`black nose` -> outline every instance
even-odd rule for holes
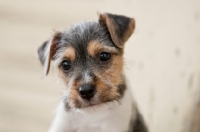
[[[82,84],[79,88],[79,95],[84,99],[90,100],[94,95],[95,93],[95,86],[91,84]]]

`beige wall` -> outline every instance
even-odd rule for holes
[[[52,112],[59,101],[61,90],[54,71],[48,78],[42,78],[42,69],[37,59],[36,51],[38,46],[44,41],[53,33],[53,29],[61,30],[73,23],[82,20],[97,20],[96,11],[104,11],[121,14],[136,18],[136,29],[134,34],[127,43],[125,57],[126,57],[125,70],[127,73],[129,84],[133,91],[133,95],[137,102],[139,108],[144,116],[149,128],[151,132],[191,132],[190,128],[193,124],[193,117],[198,117],[200,98],[200,0],[153,0],[149,1],[141,0],[90,0],[86,1],[76,0],[72,1],[66,0],[54,0],[48,1],[42,0],[38,1],[34,0],[20,0],[16,1],[10,0],[0,0],[0,131],[5,132],[43,132],[47,130],[52,118]]]

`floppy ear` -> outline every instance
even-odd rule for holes
[[[105,25],[107,28],[110,34],[113,41],[117,47],[122,48],[123,48],[124,44],[129,38],[133,32],[135,28],[135,20],[132,18],[127,17],[125,16],[117,15],[106,13],[99,15],[99,20],[100,24]]]
[[[47,75],[48,75],[50,68],[51,59],[52,61],[54,58],[54,56],[56,52],[58,49],[58,45],[60,41],[61,37],[61,33],[60,32],[56,32],[58,33],[55,33],[53,37],[49,40],[44,42],[38,49],[38,53],[39,59],[41,63],[44,67],[44,74]]]

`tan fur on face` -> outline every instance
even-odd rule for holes
[[[78,88],[76,84],[74,82],[70,90],[69,99],[71,103],[70,104],[71,108],[72,107],[80,108],[81,106],[79,99]]]
[[[69,59],[70,61],[74,61],[76,56],[75,53],[75,49],[71,47],[67,47],[67,49],[66,49],[64,54],[63,57]]]
[[[121,75],[123,68],[123,57],[120,55],[116,55],[118,56],[112,56],[112,60],[111,64],[106,70],[102,71],[97,69],[97,71],[102,77],[103,75],[105,79],[110,81],[111,82],[116,85],[120,84],[122,79],[121,76]]]
[[[123,57],[121,56],[113,56],[112,61],[110,67],[107,69],[103,71],[97,69],[95,72],[97,73],[98,77],[97,76],[96,87],[97,91],[98,91],[100,102],[107,102],[113,100],[118,100],[120,95],[119,94],[117,90],[119,89],[117,88],[119,84],[123,83],[123,81],[121,75],[123,67]]]
[[[67,47],[67,48],[64,53],[62,58],[67,59],[71,61],[74,61],[76,56],[75,57],[75,52],[74,48],[70,47]],[[66,73],[64,73],[60,68],[59,71],[59,75],[64,82],[65,85],[67,85],[69,81],[69,80],[66,75]],[[59,62],[61,61],[63,60],[59,60]]]
[[[112,57],[109,63],[111,63],[108,68],[103,71],[98,69],[94,70],[94,73],[96,73],[97,78],[95,82],[97,93],[99,96],[100,103],[101,102],[107,102],[113,100],[118,99],[120,95],[119,94],[117,90],[118,90],[117,88],[120,83],[122,83],[122,79],[121,75],[123,67],[123,59],[122,55],[113,55],[118,51],[113,47],[109,47],[95,41],[93,41],[88,44],[88,53],[92,56],[94,56],[98,54],[103,51],[107,52],[106,51],[111,53],[112,55]]]
[[[110,86],[106,83],[104,82],[99,78],[98,78],[96,83],[96,87],[97,93],[99,96],[99,102],[104,103],[104,102],[108,102],[114,100],[118,100],[119,94],[118,95],[117,89],[116,87]]]
[[[74,78],[68,78],[62,70],[59,70],[59,74],[64,83],[64,84],[66,87],[65,91],[66,89],[69,93],[68,98],[67,96],[67,101],[69,102],[67,102],[70,108],[80,108],[81,106],[79,99],[78,88],[81,84],[81,82],[79,81],[75,81]],[[72,83],[70,86],[69,83]]]
[[[91,56],[95,56],[96,54],[96,53],[100,52],[103,48],[103,47],[104,46],[99,43],[95,41],[93,41],[89,43],[87,48],[88,52]]]
[[[96,41],[91,41],[88,45],[87,49],[89,54],[94,57],[96,55],[103,51],[105,52],[109,52],[115,54],[113,53],[118,53],[118,52],[114,47],[110,47],[102,44]]]

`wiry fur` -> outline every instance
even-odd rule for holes
[[[46,74],[48,74],[51,60],[54,60],[60,76],[65,85],[65,89],[63,95],[63,100],[60,104],[57,111],[56,117],[52,126],[50,132],[121,132],[147,132],[147,130],[140,115],[137,110],[135,105],[132,100],[131,93],[126,85],[125,78],[123,72],[123,56],[124,44],[128,39],[134,30],[135,22],[133,18],[110,14],[101,14],[98,22],[83,22],[73,25],[68,29],[61,32],[57,32],[50,40],[46,42],[39,48],[38,52],[41,63],[44,65]],[[82,98],[79,94],[78,89],[85,84],[89,84],[95,87],[95,94],[91,99],[87,100]],[[99,56],[103,52],[107,52],[111,54],[111,59],[107,61],[100,61]],[[68,60],[71,66],[69,70],[65,71],[62,68],[62,63],[64,60]]]

